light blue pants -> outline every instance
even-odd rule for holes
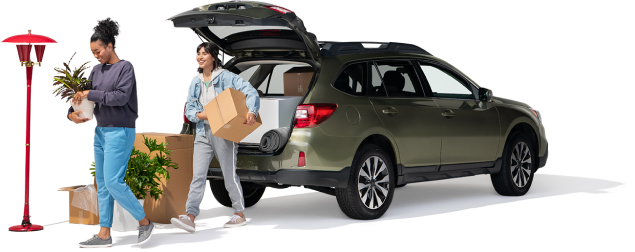
[[[135,128],[111,127],[101,127],[97,126],[95,130],[94,144],[95,164],[95,174],[98,190],[100,226],[110,228],[112,225],[113,217],[114,199],[137,220],[142,220],[145,216],[144,209],[124,181],[128,163],[135,139]]]

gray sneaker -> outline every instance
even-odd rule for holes
[[[175,226],[184,230],[188,232],[192,233],[196,232],[195,225],[187,215],[179,215],[179,218],[171,218],[171,223]]]
[[[149,225],[141,226],[140,225],[137,229],[139,230],[138,239],[138,244],[140,245],[146,243],[151,237],[153,232],[154,226],[154,224],[150,221],[149,220]]]
[[[229,221],[223,225],[225,226],[223,227],[228,228],[239,227],[244,225],[247,224],[246,218],[242,217],[238,215],[234,215],[232,216],[231,216]]]
[[[101,239],[98,235],[94,235],[93,237],[83,242],[80,242],[79,245],[80,248],[100,248],[111,247],[112,245],[112,239],[113,238],[109,237],[106,239]]]

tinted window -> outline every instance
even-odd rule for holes
[[[423,91],[417,77],[413,66],[407,61],[377,61],[377,67],[382,78],[384,87],[388,93],[388,97],[423,97]]]
[[[366,76],[366,63],[358,63],[347,66],[341,73],[333,83],[333,87],[348,94],[360,96],[364,96],[366,92],[366,86],[364,85]]]
[[[444,70],[433,66],[421,64],[421,69],[431,89],[432,93],[434,97],[454,98],[463,99],[474,99],[470,86],[465,83]]]
[[[371,70],[371,75],[370,79],[371,79],[370,85],[371,84],[370,88],[368,92],[369,96],[374,97],[387,97],[386,93],[385,88],[382,84],[382,79],[375,66],[372,62],[368,65]]]

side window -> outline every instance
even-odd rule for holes
[[[424,77],[427,81],[431,89],[432,93],[434,97],[450,98],[467,99],[475,99],[471,90],[468,84],[467,84],[445,71],[436,67],[428,65],[424,65],[422,63],[421,67]]]
[[[407,61],[379,61],[376,62],[379,73],[381,75],[385,89],[388,93],[388,97],[404,98],[417,97],[423,97],[423,91],[416,75],[414,67]]]
[[[371,77],[370,88],[368,92],[369,96],[374,97],[387,97],[386,93],[385,88],[382,84],[382,80],[380,75],[377,70],[373,62],[369,62],[369,66],[371,73]]]
[[[366,63],[358,63],[347,66],[333,82],[333,87],[348,94],[359,96],[364,96],[366,93],[366,86],[364,85],[366,77]]]

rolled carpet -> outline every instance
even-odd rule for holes
[[[284,128],[279,128],[271,130],[267,132],[262,136],[259,147],[259,150],[265,152],[276,152],[287,142],[290,128],[288,127],[282,127]]]

